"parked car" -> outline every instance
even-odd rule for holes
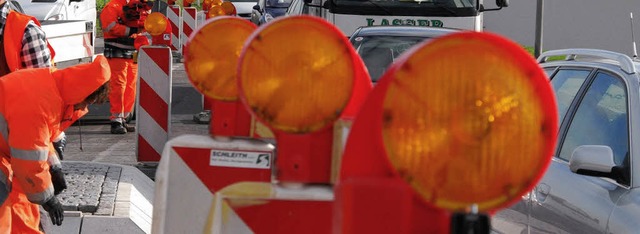
[[[640,227],[640,144],[630,139],[640,139],[640,62],[620,53],[591,49],[566,49],[545,52],[538,59],[540,65],[550,78],[557,99],[559,119],[557,146],[551,164],[539,184],[517,204],[494,215],[492,220],[493,230],[497,232],[510,233],[637,233]],[[547,61],[552,56],[560,56],[566,58],[558,61]]]
[[[363,60],[373,82],[377,82],[381,77],[392,62],[406,50],[419,43],[424,41],[428,41],[434,38],[448,34],[457,32],[460,30],[441,28],[424,27],[412,26],[367,26],[360,27],[351,35],[349,40]]]
[[[284,16],[288,8],[291,4],[292,0],[258,0],[258,2],[254,7],[253,5],[253,10],[251,16],[251,21],[257,25],[261,25],[277,17]]]
[[[253,6],[255,6],[257,2],[257,0],[231,0],[232,4],[234,5],[236,9],[237,15],[238,16],[244,19],[251,20],[251,16],[253,8]]]

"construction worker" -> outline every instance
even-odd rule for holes
[[[11,9],[11,4],[6,4],[6,0],[0,0],[0,34],[1,38],[0,55],[0,66],[0,76],[3,76],[11,72],[26,68],[40,68],[52,66],[52,60],[54,56],[54,51],[48,43],[38,21],[33,17],[19,13]],[[62,159],[66,140],[65,132],[61,132],[54,140],[53,144],[56,154],[51,154],[49,159],[51,178],[57,193],[59,193],[67,187],[66,183],[60,162],[58,158]]]
[[[39,230],[40,216],[38,210],[38,203],[46,210],[54,225],[61,225],[63,218],[62,206],[54,194],[55,190],[50,177],[47,159],[48,155],[55,153],[51,143],[53,138],[77,119],[87,113],[87,105],[94,103],[104,103],[108,98],[108,84],[110,72],[106,58],[98,55],[92,63],[78,65],[58,70],[50,68],[35,68],[18,70],[0,78],[0,233],[43,233]]]
[[[111,115],[110,117],[112,134],[122,134],[135,131],[135,127],[127,125],[126,120],[128,116],[132,114],[135,101],[136,89],[137,64],[133,60],[135,50],[134,41],[137,36],[140,36],[143,30],[143,17],[149,14],[152,6],[151,2],[134,0],[111,0],[104,7],[100,16],[103,30],[105,47],[104,54],[108,59],[112,74],[109,98]]]

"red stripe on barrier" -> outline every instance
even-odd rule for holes
[[[160,160],[161,156],[141,135],[138,135],[138,161],[153,161],[157,162]]]
[[[168,105],[148,84],[141,76],[140,83],[140,91],[139,104],[164,130],[166,132],[168,132]]]
[[[243,181],[250,181],[267,182],[271,181],[271,169],[242,168],[214,166],[210,166],[211,149],[176,147],[172,147],[176,153],[194,173],[200,180],[212,193],[216,192],[225,187],[232,184]]]
[[[169,21],[172,28],[172,34],[176,36],[180,35],[179,34],[179,29],[178,25],[174,22],[173,21]]]
[[[183,31],[187,37],[189,37],[193,31],[190,27],[187,27],[189,26],[185,23],[184,25],[183,23]]]
[[[159,48],[143,48],[144,51],[151,59],[153,61],[158,65],[158,67],[162,69],[164,73],[168,76],[169,72],[169,57],[163,49]]]

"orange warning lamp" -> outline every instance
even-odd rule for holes
[[[221,0],[204,0],[202,3],[202,9],[206,11],[210,11],[208,10],[212,8],[210,7],[217,5],[221,5],[223,1]]]
[[[169,46],[171,43],[171,36],[172,30],[168,20],[166,16],[161,13],[157,12],[153,12],[147,17],[144,23],[144,27],[147,32],[152,36],[152,45],[164,45]]]
[[[367,78],[361,65],[361,61],[343,34],[333,25],[317,17],[305,16],[292,16],[272,21],[259,29],[248,39],[242,53],[238,67],[238,78],[241,99],[256,117],[272,129],[278,143],[278,180],[284,182],[315,183],[329,183],[333,132],[333,124],[354,100],[353,96],[365,96],[371,87],[370,82],[365,83],[360,81]]]
[[[492,213],[517,201],[539,181],[549,164],[556,140],[557,112],[554,96],[545,74],[532,57],[518,45],[503,37],[487,33],[463,32],[436,39],[430,43],[417,46],[394,64],[379,82],[354,122],[346,146],[336,196],[341,211],[348,215],[338,225],[343,232],[385,233],[385,225],[395,226],[396,231],[426,230],[431,233],[449,231],[447,212],[468,212],[472,210],[482,213]],[[371,223],[371,219],[382,220],[384,215],[369,209],[374,204],[389,215],[389,220]],[[436,220],[424,224],[405,220]],[[377,196],[367,196],[363,191],[375,191]],[[451,231],[460,231],[460,226],[452,224]],[[453,215],[455,222],[465,220]],[[371,225],[357,225],[368,221]]]
[[[236,74],[238,61],[244,42],[251,34],[255,30],[256,26],[248,21],[237,17],[224,16],[226,17],[217,17],[208,21],[191,35],[186,45],[184,60],[185,69],[193,86],[206,96],[212,99],[212,119],[210,123],[210,134],[221,136],[249,136],[251,121],[251,116],[238,100]]]
[[[208,11],[206,15],[206,19],[212,18],[218,16],[222,16],[226,15],[231,16],[235,16],[236,14],[236,9],[234,5],[230,2],[226,1],[224,2],[220,2],[220,4],[214,5],[211,6]]]
[[[237,13],[236,8],[232,2],[228,1],[223,1],[220,5],[224,10],[224,12],[228,15],[237,15]]]

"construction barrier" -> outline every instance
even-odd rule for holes
[[[182,46],[182,42],[180,39],[181,32],[182,18],[180,15],[181,12],[179,6],[173,5],[167,7],[167,18],[168,18],[172,28],[171,44],[170,47],[172,51],[182,52],[180,51],[182,51],[181,44]]]
[[[164,146],[169,139],[170,126],[171,122],[171,97],[172,75],[172,56],[170,48],[163,46],[143,46],[140,50],[138,60],[138,73],[139,81],[137,89],[138,93],[137,116],[137,157],[139,162],[158,162]]]
[[[167,233],[204,233],[213,211],[214,194],[226,186],[242,181],[248,181],[271,182],[272,168],[275,147],[271,144],[256,139],[237,139],[225,137],[220,138],[208,136],[188,135],[182,135],[171,140],[166,144],[156,172],[152,232],[156,234]]]
[[[185,46],[188,41],[189,37],[192,33],[192,32],[196,30],[198,25],[197,24],[196,15],[197,9],[193,7],[184,7],[183,10],[181,20],[182,18],[182,28],[180,32],[181,33],[180,37],[182,50],[181,50],[183,55],[184,55],[184,51],[183,51]]]
[[[204,25],[204,23],[206,20],[206,15],[208,11],[197,11],[196,16],[196,24],[199,28],[202,25]]]

